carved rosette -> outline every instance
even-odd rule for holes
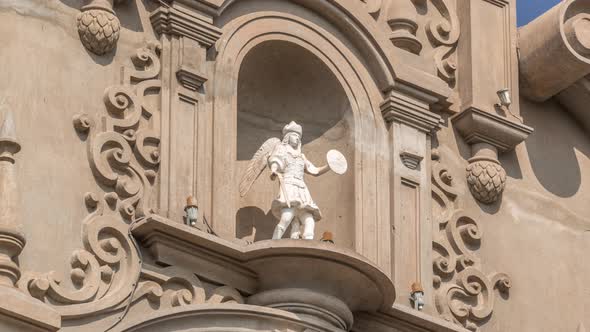
[[[506,172],[499,162],[497,160],[489,159],[476,159],[472,158],[466,169],[467,173],[467,182],[470,190],[474,197],[479,201],[486,204],[490,204],[497,201],[500,197],[504,189],[506,182]]]
[[[82,11],[77,18],[77,27],[80,39],[85,48],[97,55],[103,55],[113,50],[118,42],[121,27],[119,19],[117,18],[113,9],[113,0],[93,0],[87,5],[82,7]]]
[[[457,199],[459,195],[452,185],[452,177],[440,161],[434,161],[433,165],[432,178],[432,192],[433,200],[442,207],[441,213],[432,217],[437,224],[433,242],[433,264],[434,276],[433,285],[435,289],[435,305],[438,313],[444,319],[462,326],[472,331],[478,331],[493,312],[495,299],[494,290],[507,294],[511,284],[510,278],[504,273],[495,273],[485,274],[480,260],[475,251],[480,245],[483,237],[483,233],[478,221],[465,214],[458,206]]]
[[[135,281],[140,274],[141,264],[139,254],[129,234],[129,225],[153,213],[150,207],[150,198],[159,164],[159,138],[152,129],[151,117],[155,110],[151,109],[144,99],[147,91],[159,90],[161,83],[158,77],[160,73],[159,44],[153,43],[139,50],[132,58],[135,68],[123,68],[123,85],[110,87],[105,92],[104,102],[107,112],[97,123],[87,115],[79,114],[73,120],[74,128],[82,135],[87,136],[87,151],[89,163],[97,181],[105,191],[103,195],[88,192],[84,197],[87,207],[93,211],[82,223],[82,234],[83,248],[73,252],[70,261],[71,270],[67,278],[52,271],[42,274],[28,272],[19,280],[18,287],[25,292],[53,306],[64,319],[75,319],[115,309],[132,293]]]

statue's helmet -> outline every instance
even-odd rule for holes
[[[290,133],[296,133],[300,136],[298,137],[302,137],[302,127],[298,124],[293,121],[292,121],[284,127],[282,132],[283,136],[285,136]]]

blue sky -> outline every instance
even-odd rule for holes
[[[517,0],[517,4],[518,26],[525,25],[560,2],[560,0]]]

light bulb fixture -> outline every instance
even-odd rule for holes
[[[420,283],[416,282],[412,284],[411,289],[411,294],[410,299],[413,305],[413,308],[417,310],[422,311],[425,305],[424,295],[424,291]]]
[[[499,90],[498,89],[497,94],[500,100],[500,103],[496,104],[496,106],[500,107],[504,106],[508,108],[511,104],[512,103],[510,91],[508,88],[504,88],[504,89]]]
[[[189,196],[188,198],[187,196],[187,203],[184,210],[186,214],[186,219],[185,223],[190,226],[195,227],[197,223],[199,215],[198,206],[196,205],[196,201],[193,196]]]
[[[334,244],[333,235],[332,233],[327,231],[328,232],[324,232],[321,239],[320,240],[321,242],[325,242],[329,243]]]

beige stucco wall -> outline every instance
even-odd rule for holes
[[[116,52],[100,57],[87,52],[81,44],[76,30],[75,19],[81,5],[79,1],[37,0],[0,0],[0,30],[2,37],[0,52],[0,102],[14,113],[18,138],[23,148],[17,159],[24,228],[28,243],[18,260],[23,271],[57,271],[67,277],[70,269],[68,262],[73,251],[81,247],[81,221],[89,214],[83,199],[86,192],[103,193],[88,166],[85,138],[74,130],[71,119],[81,111],[96,118],[104,113],[103,93],[105,88],[119,83],[121,66],[130,65],[129,56],[147,40],[155,38],[146,8],[154,5],[148,1],[134,0],[116,9],[123,28]],[[590,266],[587,262],[590,244],[590,135],[558,104],[552,100],[539,105],[522,98],[520,108],[524,122],[536,130],[512,152],[501,155],[500,160],[509,175],[502,201],[489,206],[476,203],[465,184],[464,171],[472,152],[448,122],[435,136],[442,161],[448,166],[455,179],[454,187],[461,191],[460,203],[471,217],[480,220],[484,235],[479,253],[486,273],[501,271],[510,274],[513,285],[507,298],[496,297],[493,315],[482,331],[574,331],[580,322],[590,328]],[[324,187],[321,181],[311,185],[330,218],[327,225],[318,226],[318,231],[333,230],[342,240],[345,247],[354,248],[352,190],[356,189],[350,172],[341,184]],[[337,222],[338,206],[330,204],[330,191],[342,188],[336,204],[345,204],[347,215]],[[329,132],[316,142],[310,142],[308,148],[323,150],[330,141]],[[347,138],[332,144],[350,156],[354,155]],[[358,49],[348,45],[363,66],[367,66]],[[407,302],[406,289],[401,289],[398,302]],[[332,25],[327,30],[341,39],[346,40]],[[247,205],[261,202],[261,197],[240,202]],[[311,160],[320,159],[321,153],[310,152]],[[373,233],[391,232],[388,226]],[[236,7],[236,16],[245,8]],[[339,222],[348,225],[340,229]],[[365,243],[368,248],[377,244]],[[450,115],[442,114],[447,121]]]
[[[55,270],[67,277],[69,271],[68,260],[73,251],[81,247],[81,221],[89,214],[84,204],[84,193],[89,192],[100,192],[88,164],[84,137],[78,135],[72,124],[73,115],[83,112],[97,118],[104,113],[103,95],[105,88],[120,83],[120,67],[130,64],[129,56],[152,34],[150,25],[143,26],[140,17],[145,21],[147,16],[141,1],[131,3],[118,10],[124,30],[121,34],[116,53],[99,58],[81,47],[75,22],[81,3],[77,1],[18,0],[0,2],[0,29],[3,33],[3,45],[0,51],[2,62],[0,88],[5,110],[10,109],[14,112],[17,136],[22,146],[22,151],[18,156],[18,171],[24,217],[24,231],[27,236],[27,244],[20,259],[23,270],[43,272]]]
[[[471,151],[459,135],[450,128],[443,128],[437,135],[440,145],[441,160],[446,160],[452,171],[455,186],[463,189],[464,193],[460,198],[468,215],[479,221],[483,232],[483,238],[478,253],[482,259],[485,274],[502,270],[512,277],[513,286],[506,301],[497,296],[491,321],[483,327],[483,331],[575,331],[580,323],[589,324],[587,313],[590,307],[587,297],[590,278],[590,267],[585,258],[590,247],[590,221],[588,217],[590,196],[590,137],[574,119],[553,99],[538,105],[521,97],[521,114],[526,124],[535,128],[535,132],[513,151],[503,154],[500,159],[508,175],[507,185],[501,201],[489,206],[477,203],[469,193],[463,174]]]

